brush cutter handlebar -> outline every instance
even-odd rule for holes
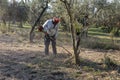
[[[49,36],[47,32],[43,30],[43,28],[44,27],[40,26],[38,27],[38,31],[42,32],[48,37],[52,40],[55,40],[53,37]]]

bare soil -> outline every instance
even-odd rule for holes
[[[83,49],[82,47],[80,56],[82,60],[79,66],[74,64],[75,63],[71,61],[75,59],[73,57],[72,60],[68,61],[71,56],[69,53],[68,53],[62,48],[58,46],[57,49],[58,53],[55,57],[52,53],[51,48],[50,46],[50,55],[48,56],[44,55],[44,48],[43,41],[40,37],[39,39],[42,41],[38,42],[40,41],[33,43],[29,43],[29,41],[23,37],[19,37],[19,36],[13,33],[11,34],[0,34],[0,80],[120,80],[120,72],[119,68],[111,70],[112,69],[107,69],[105,68],[103,62],[102,64],[102,59],[104,59],[104,55],[105,53],[113,59],[120,63],[120,51],[116,51],[110,50],[106,51],[100,50]],[[72,46],[68,45],[66,45],[65,48],[72,52]]]

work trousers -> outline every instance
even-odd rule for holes
[[[56,45],[56,41],[55,36],[53,36],[45,35],[44,39],[45,49],[45,54],[48,55],[49,55],[49,46],[51,41],[52,45],[52,49],[53,53],[54,54],[56,55],[57,54]]]

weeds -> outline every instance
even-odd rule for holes
[[[114,70],[114,68],[115,70],[118,66],[117,62],[113,60],[109,57],[105,55],[103,60],[102,60],[105,65],[105,68]]]
[[[120,46],[116,44],[112,45],[114,44],[108,40],[102,40],[97,38],[89,37],[85,39],[82,39],[81,43],[81,47],[89,48],[94,49],[100,49],[107,50],[111,49],[116,50],[120,50]]]

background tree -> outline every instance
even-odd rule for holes
[[[8,0],[0,0],[0,19],[2,20],[5,25],[6,25],[6,21],[7,19],[6,20],[7,16],[7,12],[8,4]]]
[[[69,18],[68,13],[67,15],[67,10],[65,8],[64,4],[61,3],[60,0],[56,0],[56,1],[51,2],[52,8],[52,14],[55,16],[57,16],[61,18],[61,22],[60,20],[61,24],[61,29],[64,31],[70,31],[70,29],[69,24],[70,26],[69,22],[70,22],[68,18]]]
[[[105,0],[95,0],[94,3],[95,8],[97,9],[97,13],[94,19],[96,23],[96,26],[101,27],[102,25],[102,28],[101,29],[105,32],[111,33],[114,32],[114,35],[119,36],[118,33],[119,35],[119,27],[117,27],[116,23],[117,25],[117,22],[119,22],[118,18],[119,19],[118,15],[119,16],[118,12],[119,14],[119,9],[118,11],[120,2],[117,0],[115,0],[111,3],[110,3]],[[114,29],[115,27],[116,29],[117,30]]]
[[[35,28],[36,25],[37,27],[37,25],[40,21],[41,17],[42,17],[44,12],[45,12],[48,7],[48,4],[49,0],[44,0],[46,1],[43,0],[39,2],[43,2],[42,3],[41,9],[42,7],[42,10],[38,17],[35,21],[31,29],[30,34],[30,42],[33,42],[34,34],[34,32],[33,32]],[[40,6],[39,4],[35,4],[39,6]],[[36,13],[35,11],[34,13]]]
[[[25,5],[23,0],[21,0],[21,1],[17,7],[16,10],[17,8],[16,13],[16,19],[19,23],[20,21],[20,23],[19,27],[23,27],[23,22],[25,22],[29,19],[28,18],[29,9],[27,5]]]

